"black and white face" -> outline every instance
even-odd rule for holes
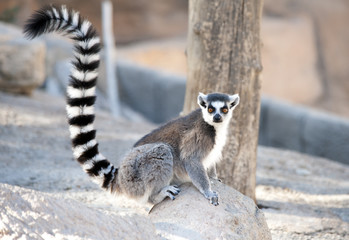
[[[229,95],[220,93],[214,93],[206,95],[201,93],[199,93],[198,99],[198,103],[202,110],[204,120],[209,124],[213,126],[219,125],[223,123],[227,123],[232,117],[234,108],[239,104],[239,98],[238,94],[233,95]]]

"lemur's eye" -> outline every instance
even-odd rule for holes
[[[228,113],[228,108],[222,108],[222,112],[224,113]]]
[[[211,114],[214,110],[214,108],[210,107],[208,109],[209,114],[210,112]]]

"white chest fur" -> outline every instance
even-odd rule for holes
[[[207,155],[203,161],[203,166],[204,164],[205,169],[208,169],[221,160],[222,156],[223,147],[225,146],[226,142],[228,126],[230,124],[224,124],[222,125],[218,125],[215,127],[216,133],[215,139],[215,143],[212,149],[208,155]]]

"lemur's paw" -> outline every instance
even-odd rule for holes
[[[218,193],[213,191],[207,191],[206,193],[205,191],[205,196],[208,200],[209,198],[210,203],[215,206],[219,205],[218,198]]]
[[[175,196],[179,194],[180,190],[177,186],[170,186],[172,185],[168,186],[162,189],[163,193],[164,191],[165,196],[169,197],[170,199],[175,200]]]
[[[168,192],[167,191],[167,195],[171,200],[175,200],[175,197],[172,193]]]
[[[180,191],[180,190],[177,186],[173,185],[175,186],[172,186],[171,185],[167,187],[167,192],[172,194],[173,195],[178,195]]]

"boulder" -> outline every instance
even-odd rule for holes
[[[263,214],[251,199],[230,188],[219,182],[215,182],[212,187],[220,193],[220,206],[212,206],[191,184],[182,185],[182,191],[175,201],[167,200],[153,207],[148,217],[135,213],[127,214],[97,209],[71,199],[62,199],[54,195],[0,183],[0,238],[20,238],[25,236],[34,239],[66,239],[73,235],[77,239],[248,239],[256,239],[261,240],[272,239]]]
[[[83,204],[73,200],[66,200],[55,198],[47,194],[41,192],[4,184],[0,184],[0,239],[72,239],[70,238],[78,239],[159,239],[155,234],[155,227],[145,217],[137,215],[129,216],[122,216],[115,214],[107,214],[99,210],[90,208]]]
[[[149,214],[150,218],[155,225],[158,233],[163,239],[237,239],[241,240],[256,239],[260,240],[271,239],[271,235],[262,211],[258,209],[253,200],[243,195],[237,191],[215,180],[211,188],[219,193],[219,205],[215,206],[211,205],[198,190],[190,184],[181,185],[181,192],[174,201],[166,200],[154,207]]]
[[[18,31],[9,25],[4,24],[0,24],[0,35],[3,35],[0,39],[0,89],[4,91],[15,93],[31,94],[32,91],[43,84],[45,76],[45,46],[43,42],[39,40],[29,41],[23,38]]]

